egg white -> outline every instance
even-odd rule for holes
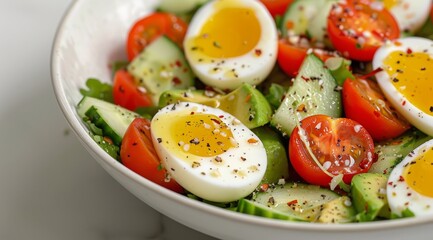
[[[204,199],[217,202],[228,202],[237,200],[248,195],[255,190],[263,177],[267,166],[267,159],[266,152],[262,143],[256,135],[233,116],[219,109],[214,108],[199,104],[186,102],[180,102],[180,103],[169,105],[160,110],[153,118],[151,124],[152,139],[157,153],[168,172],[180,185],[190,192]],[[177,116],[186,116],[192,113],[196,114],[201,113],[211,114],[216,116],[230,128],[237,146],[229,149],[225,152],[218,155],[222,162],[215,162],[217,156],[205,157],[194,155],[185,151],[181,148],[176,147],[173,138],[170,133],[170,121]],[[251,139],[254,139],[254,143],[251,143]]]
[[[274,67],[277,57],[278,43],[278,35],[274,20],[262,3],[256,0],[213,0],[200,8],[191,21],[186,34],[184,42],[184,46],[186,57],[190,64],[193,71],[201,81],[210,86],[226,90],[232,90],[238,87],[243,83],[248,83],[252,85],[256,85],[260,83],[267,77]],[[223,1],[230,2],[230,6],[234,3],[239,6],[245,7],[254,11],[261,27],[261,36],[256,46],[247,53],[241,56],[228,58],[214,58],[206,56],[204,61],[199,61],[195,59],[192,50],[188,48],[186,43],[191,39],[197,37],[204,25],[215,12],[215,5]],[[260,56],[258,56],[256,50],[260,50]],[[235,74],[226,74],[232,70]],[[212,69],[220,69],[218,72]]]
[[[404,32],[414,33],[421,28],[427,19],[429,15],[430,9],[432,2],[431,0],[400,0],[397,4],[390,9],[388,9],[392,14],[396,20],[399,25],[401,31]]]
[[[399,113],[400,113],[413,125],[420,130],[429,135],[433,136],[433,116],[427,114],[418,108],[405,98],[395,87],[392,83],[391,76],[388,75],[386,71],[381,71],[375,75],[378,83],[380,87],[387,99]],[[417,37],[409,37],[407,38],[398,39],[384,45],[377,50],[374,56],[372,64],[374,69],[382,68],[384,60],[392,51],[401,51],[406,52],[409,47],[414,52],[427,52],[433,59],[433,41],[428,39]],[[429,99],[425,100],[429,102]]]
[[[405,209],[409,209],[415,216],[433,215],[433,198],[423,195],[417,192],[410,187],[402,176],[404,172],[405,167],[413,161],[417,159],[424,149],[433,148],[433,140],[430,140],[417,148],[407,156],[399,164],[395,166],[390,175],[388,179],[387,191],[387,195],[388,203],[392,213],[396,214],[400,217]]]

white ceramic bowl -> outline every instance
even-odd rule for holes
[[[77,0],[70,7],[60,25],[56,37],[52,53],[52,79],[55,93],[61,108],[69,124],[84,146],[104,169],[127,189],[147,204],[169,217],[185,225],[202,232],[221,239],[320,239],[324,240],[349,239],[369,240],[374,239],[431,239],[433,235],[433,217],[417,218],[367,223],[357,223],[341,225],[326,225],[280,221],[241,214],[211,206],[188,198],[165,189],[145,179],[131,171],[105,153],[89,136],[88,132],[80,120],[75,110],[75,106],[81,98],[78,88],[83,87],[87,78],[94,77],[106,82],[111,82],[109,64],[112,60],[126,59],[124,47],[127,32],[132,23],[138,18],[150,13],[157,6],[158,0]]]

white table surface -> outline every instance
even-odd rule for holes
[[[65,239],[77,240],[187,239],[213,239],[202,234],[187,228],[161,215],[133,196],[108,175],[84,149],[70,129],[56,102],[51,84],[50,69],[50,53],[55,32],[62,15],[72,0],[24,0],[6,1],[0,3],[0,82],[0,240],[13,240],[30,239],[35,240]]]

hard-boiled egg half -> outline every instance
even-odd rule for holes
[[[258,0],[213,0],[200,8],[191,21],[183,43],[187,59],[198,78],[208,85],[216,88],[233,90],[243,83],[258,84],[266,78],[273,68],[276,61],[278,36],[274,20],[264,6]]]
[[[433,181],[433,140],[430,140],[417,148],[412,152],[401,162],[393,169],[388,180],[387,193],[388,202],[392,213],[402,216],[404,211],[407,209],[416,216],[429,215],[433,215],[433,189],[432,185]]]
[[[267,166],[267,156],[263,144],[256,135],[233,116],[221,110],[196,103],[182,102],[175,104],[169,105],[160,110],[153,118],[151,124],[152,139],[157,153],[166,169],[173,178],[188,191],[204,199],[217,202],[227,202],[234,201],[246,196],[255,190],[263,177]]]
[[[433,136],[433,40],[416,37],[410,37],[393,41],[379,48],[375,54],[373,61],[373,67],[376,69],[380,68],[383,70],[376,74],[377,81],[383,92],[391,104],[414,126],[429,135]]]
[[[385,8],[389,10],[392,14],[396,20],[400,27],[400,30],[404,32],[414,33],[421,28],[426,21],[427,20],[432,2],[431,0],[383,0]]]

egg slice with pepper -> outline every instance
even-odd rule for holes
[[[184,42],[185,54],[195,74],[206,84],[216,88],[233,90],[243,83],[258,84],[266,78],[273,68],[276,61],[278,36],[274,20],[261,2],[254,0],[213,0],[200,8],[191,21]]]
[[[399,216],[405,216],[409,214],[405,213],[408,209],[414,216],[428,215],[433,215],[433,190],[432,186],[433,180],[433,140],[430,140],[417,148],[413,151],[401,162],[393,169],[388,180],[387,193],[388,202],[392,213],[393,213]]]
[[[389,10],[392,14],[396,20],[399,25],[401,31],[405,32],[414,33],[421,28],[426,21],[429,15],[430,5],[431,7],[432,1],[430,0],[383,0],[385,8]]]
[[[267,166],[267,156],[263,144],[255,134],[233,116],[221,110],[196,103],[182,102],[175,104],[169,105],[160,110],[153,118],[151,124],[152,139],[157,153],[168,172],[179,184],[192,193],[204,199],[217,202],[228,202],[237,200],[248,195],[255,190],[263,177]]]
[[[376,75],[377,82],[385,95],[394,108],[398,111],[414,126],[429,135],[433,136],[433,40],[416,37],[410,37],[396,40],[385,45],[378,49],[374,56],[373,63],[374,68],[380,70]]]

